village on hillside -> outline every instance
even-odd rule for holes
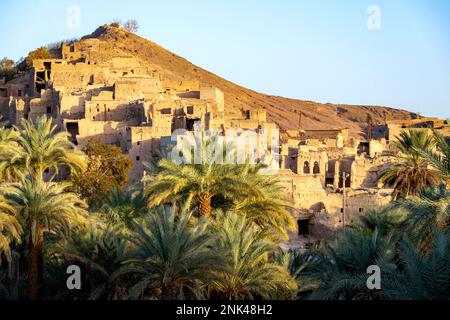
[[[448,299],[450,295],[450,121],[386,107],[324,104],[266,95],[231,83],[136,35],[137,20],[100,26],[92,35],[35,49],[17,63],[5,58],[0,63],[0,300],[311,300],[392,300]],[[193,315],[192,310],[183,305],[179,313]]]
[[[68,44],[63,43],[59,49],[60,59],[35,59],[30,70],[12,81],[0,83],[0,108],[3,118],[16,126],[22,118],[34,120],[44,115],[50,116],[59,129],[69,133],[73,143],[81,150],[93,137],[105,143],[119,146],[123,153],[134,163],[128,177],[131,184],[138,181],[144,176],[144,162],[151,160],[173,142],[171,138],[173,133],[181,129],[188,131],[218,131],[224,135],[233,130],[251,130],[262,132],[270,138],[274,131],[278,134],[279,148],[266,151],[278,152],[279,169],[277,173],[293,206],[292,213],[298,223],[298,234],[301,238],[291,237],[295,244],[303,245],[310,242],[310,238],[318,240],[331,235],[336,228],[351,222],[360,214],[370,209],[384,206],[392,200],[392,189],[386,188],[379,180],[380,174],[396,160],[386,155],[396,151],[391,142],[405,129],[422,130],[434,129],[450,137],[447,121],[434,118],[419,117],[415,119],[397,120],[388,120],[383,124],[373,124],[370,117],[367,118],[366,139],[352,138],[348,128],[324,128],[320,130],[303,130],[301,113],[298,120],[298,130],[279,131],[276,125],[267,120],[266,110],[260,109],[242,110],[241,117],[227,117],[223,111],[227,109],[223,93],[219,88],[202,85],[198,80],[176,81],[166,80],[135,57],[120,57],[104,55],[96,38]]]

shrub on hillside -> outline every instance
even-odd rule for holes
[[[120,148],[116,146],[105,144],[95,139],[91,139],[82,151],[88,156],[88,170],[82,175],[72,175],[70,178],[73,184],[75,191],[85,199],[92,205],[96,205],[102,194],[110,192],[113,188],[122,189],[128,182],[128,175],[132,162],[123,155]]]
[[[5,78],[6,82],[11,80],[17,73],[17,69],[13,60],[9,59],[5,57],[6,58],[1,59],[0,62],[0,78]]]

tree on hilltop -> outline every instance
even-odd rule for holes
[[[127,20],[123,25],[123,28],[127,31],[132,33],[136,33],[139,29],[139,25],[137,21],[133,19],[129,19],[131,20]]]

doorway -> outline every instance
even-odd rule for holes
[[[298,235],[301,236],[306,236],[310,235],[310,219],[302,219],[297,221],[298,225]]]

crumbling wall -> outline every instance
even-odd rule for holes
[[[65,119],[83,119],[85,116],[85,102],[87,98],[85,95],[72,95],[68,93],[66,94],[60,94],[60,116]]]
[[[200,99],[207,101],[212,101],[217,104],[218,108],[217,112],[224,112],[224,107],[225,103],[224,96],[223,92],[217,88],[213,87],[201,87],[200,90]]]
[[[357,156],[352,164],[351,170],[352,188],[373,188],[380,187],[378,180],[383,171],[393,164],[396,160],[392,157],[387,157],[367,158],[363,155],[364,156]]]
[[[119,100],[128,101],[142,99],[146,98],[146,96],[162,92],[162,88],[161,81],[157,78],[150,77],[144,76],[128,76],[125,78],[123,78],[116,81],[114,87],[115,99]]]
[[[123,130],[128,126],[122,122],[106,121],[92,121],[88,119],[76,120],[78,121],[65,120],[64,123],[71,122],[76,122],[78,125],[79,133],[76,138],[78,144],[78,148],[81,149],[93,138],[95,138],[104,143],[117,145],[121,145]]]
[[[161,136],[157,129],[153,127],[127,127],[126,130],[126,151],[127,157],[134,163],[129,173],[129,181],[138,181],[143,177],[144,169],[145,169],[144,164],[146,162],[152,161],[156,155],[161,151]]]
[[[65,63],[63,64],[52,64],[52,75],[51,79],[54,87],[62,87],[68,90],[85,90],[92,86],[99,85],[113,85],[114,77],[109,80],[109,76],[103,69],[96,65],[91,65],[81,62],[80,63],[70,64]]]

